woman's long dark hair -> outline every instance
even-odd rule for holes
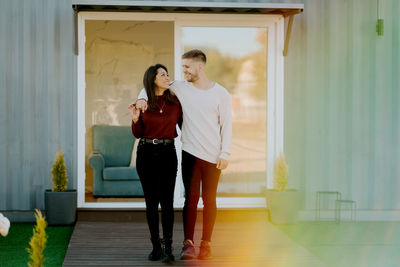
[[[155,83],[156,76],[159,68],[163,69],[168,73],[167,69],[164,65],[160,64],[157,64],[150,66],[146,71],[143,78],[143,84],[147,94],[148,98],[148,109],[152,111],[159,109],[157,105],[157,99],[155,93],[156,86]],[[177,100],[176,96],[171,94],[171,93],[169,89],[164,91],[165,100],[167,104],[173,104],[177,102]]]

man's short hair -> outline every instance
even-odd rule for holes
[[[188,59],[188,58],[203,62],[205,65],[206,61],[206,56],[202,51],[197,49],[193,49],[186,52],[182,55],[182,59]]]

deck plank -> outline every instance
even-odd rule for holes
[[[212,260],[204,261],[195,260],[187,261],[179,261],[179,254],[183,237],[183,223],[178,217],[174,229],[174,254],[177,259],[172,265],[177,266],[201,266],[210,267],[217,266],[221,267],[244,266],[282,267],[291,266],[323,266],[325,265],[304,248],[290,239],[289,237],[267,221],[266,216],[263,212],[223,212],[219,211],[214,230],[212,246],[213,256]],[[151,244],[149,238],[149,233],[146,222],[141,219],[137,221],[78,221],[73,232],[63,266],[163,266],[167,265],[159,261],[153,262],[147,260],[147,256],[151,249]],[[195,235],[195,241],[197,252],[201,233],[201,214],[199,214]]]

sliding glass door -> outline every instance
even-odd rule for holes
[[[232,100],[233,136],[230,159],[228,168],[222,172],[217,193],[217,203],[219,207],[242,206],[264,206],[263,191],[267,184],[267,73],[267,56],[268,32],[266,27],[242,26],[210,25],[202,26],[201,23],[184,23],[175,28],[177,32],[180,54],[192,49],[200,49],[206,53],[207,57],[206,72],[210,80],[217,82],[226,88],[231,95]],[[183,185],[179,190],[179,196],[183,197]],[[182,71],[177,68],[176,72]]]

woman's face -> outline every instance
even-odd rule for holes
[[[157,88],[158,87],[160,89],[168,89],[169,87],[170,79],[168,73],[163,68],[159,68],[157,71],[157,74],[154,82]]]

